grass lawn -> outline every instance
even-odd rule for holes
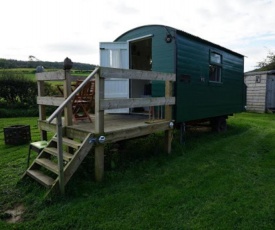
[[[18,124],[31,124],[32,140],[39,140],[39,133],[36,123],[36,118],[0,119],[0,229],[130,229],[275,229],[275,114],[262,114],[244,113],[228,118],[228,131],[222,135],[199,129],[190,131],[186,134],[186,145],[179,145],[179,133],[175,131],[171,156],[161,152],[162,138],[161,134],[140,140],[133,140],[122,145],[120,155],[115,155],[123,163],[105,172],[105,180],[101,183],[93,182],[92,157],[86,159],[66,187],[66,196],[62,198],[58,197],[42,198],[46,190],[30,180],[19,181],[26,167],[26,158],[28,150],[28,145],[14,146],[6,146],[4,142],[3,127]],[[24,207],[24,211],[21,221],[13,224],[5,222],[10,218],[5,212],[20,205]],[[144,152],[149,150],[150,154]]]

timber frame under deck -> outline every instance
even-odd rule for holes
[[[97,66],[94,70],[88,77],[84,78],[80,76],[72,76],[70,70],[62,70],[55,72],[45,72],[36,74],[38,89],[37,103],[39,107],[39,119],[38,123],[41,133],[41,140],[47,140],[48,132],[55,133],[49,142],[49,144],[38,156],[24,174],[24,176],[29,176],[48,188],[50,193],[53,189],[59,188],[60,193],[64,194],[66,184],[77,169],[92,147],[95,147],[95,177],[97,181],[102,181],[104,173],[104,144],[142,136],[161,131],[165,131],[165,146],[167,153],[171,152],[172,131],[173,127],[172,118],[172,107],[175,103],[175,99],[172,95],[172,86],[176,78],[175,74],[169,73],[162,73],[147,71],[120,69],[101,67]],[[165,97],[138,98],[120,99],[110,99],[104,98],[104,80],[108,78],[118,78],[142,80],[158,80],[165,81]],[[72,100],[75,96],[91,79],[95,79],[95,110],[92,116],[92,123],[82,122],[74,123],[72,115]],[[132,114],[118,115],[105,114],[104,110],[123,108],[148,107],[153,107],[156,106],[165,106],[165,114],[163,119],[153,119],[148,116]],[[63,88],[63,97],[54,97],[45,95],[45,81],[61,81]],[[71,84],[80,78],[84,79],[83,83],[76,89],[72,93]],[[50,117],[46,118],[46,106],[57,106],[57,108]],[[44,173],[48,170],[51,173]]]

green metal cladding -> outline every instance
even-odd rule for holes
[[[160,25],[149,25],[136,28],[129,31],[119,37],[114,41],[125,41],[152,34],[152,71],[172,73],[176,73],[176,82],[174,86],[174,95],[176,98],[176,105],[174,111],[174,119],[178,122],[184,122],[226,115],[244,111],[245,100],[244,69],[244,56],[234,52],[218,45],[173,28]],[[221,55],[221,62],[220,66],[221,72],[221,82],[211,82],[209,78],[210,53],[212,52]],[[152,96],[163,96],[165,91],[164,88],[164,82],[158,82],[154,81],[152,84]],[[172,40],[169,44],[165,39],[168,35],[172,36]]]

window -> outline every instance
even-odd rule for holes
[[[214,52],[211,52],[210,57],[210,62],[213,63],[221,64],[221,55]]]
[[[221,82],[222,64],[222,55],[219,54],[215,52],[210,51],[210,56],[209,73],[209,81],[216,82]]]
[[[261,83],[261,76],[256,76],[256,83]]]

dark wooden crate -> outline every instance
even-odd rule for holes
[[[4,128],[4,132],[5,144],[16,145],[18,145],[28,143],[30,142],[31,138],[30,126],[28,125],[16,125],[12,126]]]

